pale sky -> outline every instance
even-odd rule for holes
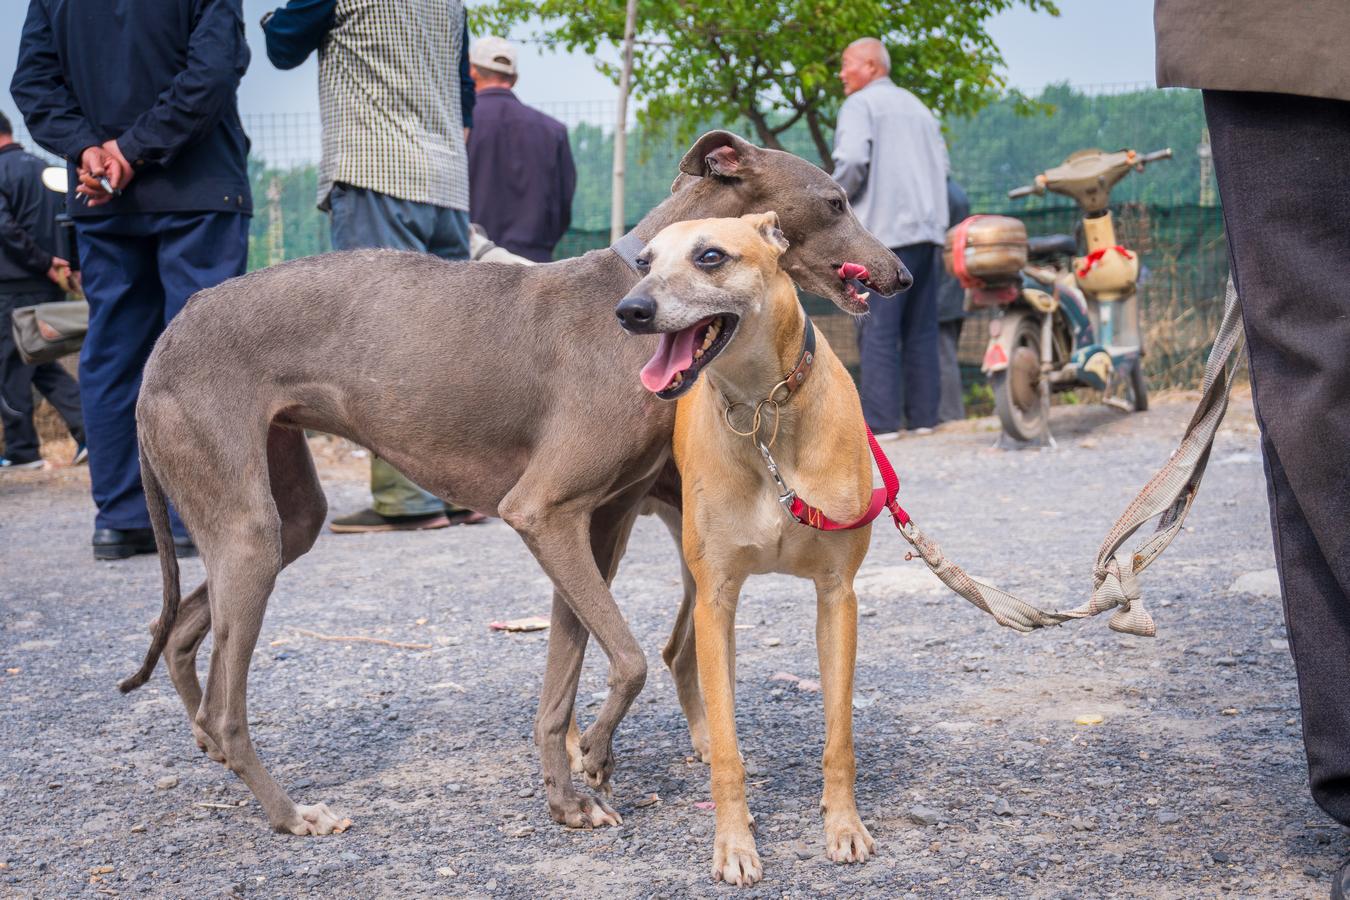
[[[1019,9],[996,16],[989,27],[1007,62],[1007,75],[1012,86],[1034,92],[1048,83],[1066,81],[1076,85],[1152,82],[1154,74],[1152,0],[1060,0],[1061,16],[1057,19]],[[303,67],[285,72],[273,69],[266,59],[259,20],[278,0],[243,0],[253,60],[240,88],[241,113],[317,112],[316,64],[313,56]],[[547,107],[561,102],[614,101],[616,87],[595,71],[591,58],[581,54],[546,53],[529,45],[522,47],[517,94],[526,102]],[[7,90],[16,59],[21,18],[9,13],[26,8],[22,0],[0,0],[7,22],[0,36],[0,108],[13,119],[17,113]],[[525,28],[512,37],[528,37],[532,29]]]

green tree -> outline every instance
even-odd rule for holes
[[[836,74],[844,47],[857,37],[876,36],[886,44],[892,60],[892,78],[909,89],[941,116],[969,115],[1005,93],[1002,56],[985,28],[990,16],[1019,5],[1057,16],[1054,0],[714,0],[639,0],[633,90],[642,123],[670,122],[685,141],[707,120],[748,121],[762,145],[782,149],[781,134],[804,122],[822,164],[831,167],[829,135],[843,91]],[[600,45],[620,43],[624,25],[624,0],[494,0],[470,10],[474,31],[504,33],[538,16],[544,28],[532,37],[549,47],[594,54]],[[597,67],[618,82],[617,67],[597,62]]]
[[[1196,148],[1203,138],[1205,121],[1199,91],[1171,90],[1143,90],[1111,95],[1088,96],[1066,85],[1051,85],[1036,98],[1046,115],[1019,116],[1013,102],[1006,100],[995,101],[974,117],[949,118],[946,122],[953,174],[966,190],[977,210],[1030,209],[1071,203],[1064,198],[1049,194],[1045,198],[1011,202],[1006,199],[1006,190],[1030,182],[1034,175],[1058,164],[1072,152],[1091,147],[1113,150],[1129,147],[1145,153],[1171,146],[1175,159],[1149,167],[1143,176],[1129,176],[1111,195],[1116,203],[1131,200],[1164,205],[1196,203],[1200,195]]]

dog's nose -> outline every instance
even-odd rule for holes
[[[907,290],[913,285],[913,276],[901,260],[896,256],[897,275],[896,286],[893,293],[897,294]]]
[[[657,307],[655,300],[647,296],[630,296],[621,301],[617,306],[615,312],[622,326],[627,330],[633,332],[644,332],[652,326],[655,318]]]

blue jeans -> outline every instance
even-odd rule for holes
[[[372,190],[339,183],[330,192],[332,245],[337,250],[380,248],[399,249],[430,253],[448,260],[465,260],[469,258],[468,213],[464,211],[401,199]],[[387,516],[431,515],[448,509],[443,501],[405,477],[382,459],[372,456],[371,471],[372,508],[378,513]]]
[[[192,212],[155,214],[145,213],[76,218],[76,224],[84,290],[90,305],[89,329],[80,354],[80,390],[87,441],[92,494],[98,509],[94,527],[121,529],[150,527],[140,475],[135,410],[144,364],[162,331],[193,294],[246,271],[249,216],[237,213]],[[182,536],[182,525],[174,518],[174,531]]]
[[[858,339],[860,358],[860,398],[866,423],[875,433],[892,432],[907,428],[933,427],[937,425],[940,394],[940,373],[938,347],[937,294],[941,276],[940,246],[929,243],[921,243],[893,249],[914,278],[910,290],[890,297],[873,297],[869,314],[859,322]]]

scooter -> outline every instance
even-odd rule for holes
[[[1085,387],[1102,391],[1104,402],[1127,411],[1146,411],[1148,403],[1137,292],[1139,255],[1118,243],[1108,205],[1111,188],[1132,171],[1142,171],[1147,164],[1172,157],[1170,148],[1143,155],[1129,149],[1112,152],[1091,149],[1073,153],[1061,165],[1036,176],[1033,183],[1008,192],[1010,200],[1050,192],[1073,198],[1080,206],[1086,254],[1078,256],[1078,241],[1066,234],[1028,238],[1021,220],[999,216],[973,216],[951,229],[944,254],[948,269],[966,286],[968,308],[1002,307],[1002,315],[990,322],[990,338],[981,366],[993,391],[996,409],[1005,433],[1016,441],[1054,445],[1049,430],[1050,394]]]

